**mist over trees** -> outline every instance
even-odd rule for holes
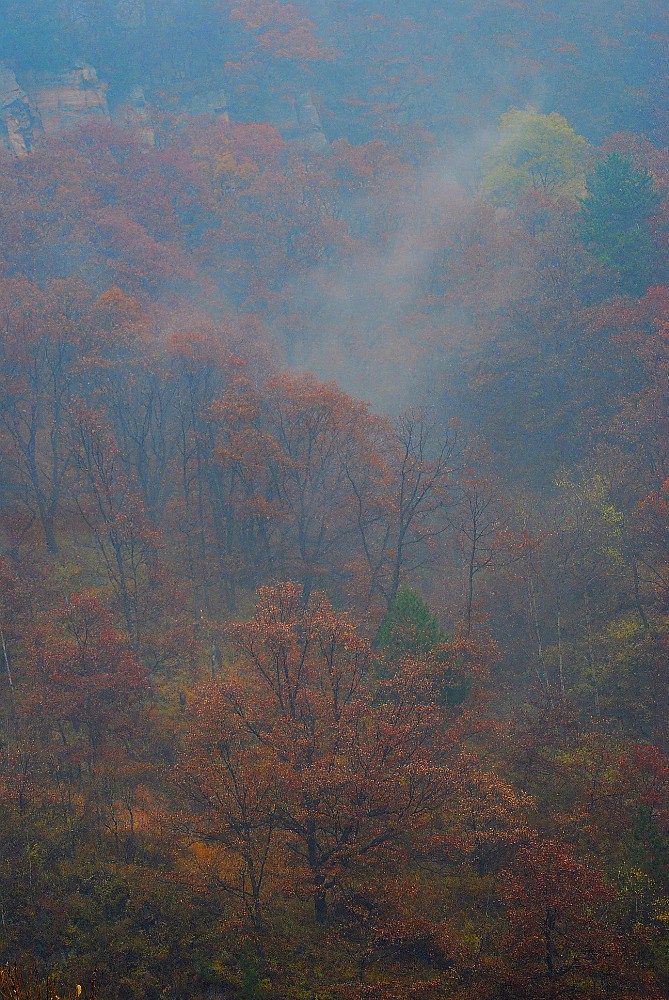
[[[0,16],[0,997],[17,1000],[84,996],[93,1000],[658,1000],[669,991],[669,168],[667,104],[668,12],[664,3],[349,2],[254,0],[5,0]]]

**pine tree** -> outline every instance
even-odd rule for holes
[[[630,294],[642,294],[652,282],[657,256],[649,223],[661,200],[652,174],[644,168],[635,168],[630,158],[613,151],[599,162],[588,186],[588,193],[582,201],[579,223],[579,234],[597,260],[618,272],[621,290]]]
[[[420,592],[405,585],[400,588],[391,608],[378,630],[376,645],[389,659],[408,655],[421,656],[431,653],[435,646],[446,641],[446,636],[437,618]]]

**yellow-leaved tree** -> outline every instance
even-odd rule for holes
[[[498,140],[485,158],[482,192],[493,204],[514,206],[525,193],[536,190],[552,198],[564,197],[577,201],[586,192],[586,172],[589,148],[586,140],[576,132],[559,113],[541,114],[532,110],[521,110],[514,108],[501,116]]]

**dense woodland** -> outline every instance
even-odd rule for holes
[[[669,16],[664,2],[358,2],[223,0],[70,3],[6,0],[0,13],[0,56],[23,79],[88,59],[114,94],[137,82],[145,88],[153,134],[97,120],[39,141],[28,157],[0,149],[0,961],[66,991],[94,980],[101,1000],[658,1000],[669,995],[669,127],[667,115]],[[327,140],[316,149],[295,138],[272,111],[308,89]],[[227,113],[211,117],[183,110],[184,81],[210,79],[227,91]],[[15,1000],[21,989],[2,972],[0,995]]]

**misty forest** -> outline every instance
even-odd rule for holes
[[[0,0],[0,1000],[659,1000],[669,996],[669,6],[662,0]]]

